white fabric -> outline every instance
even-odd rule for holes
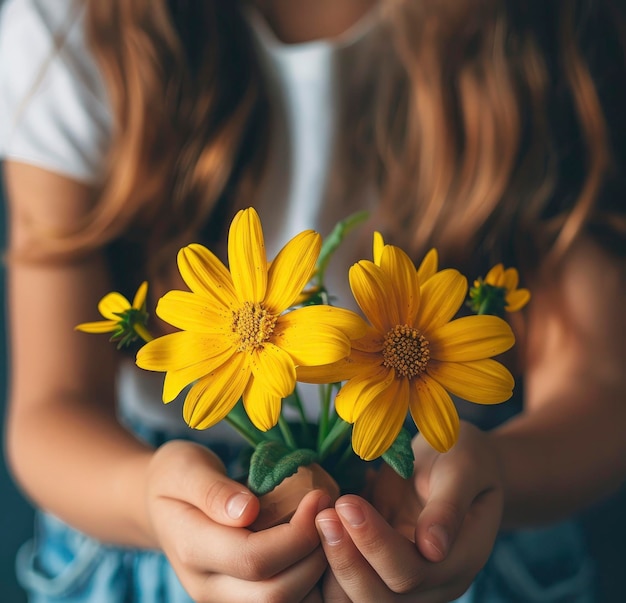
[[[110,137],[111,118],[102,81],[85,43],[82,14],[72,20],[73,0],[7,0],[0,15],[0,156],[33,164],[94,184],[101,176],[101,167]],[[312,228],[326,235],[338,220],[367,205],[373,206],[373,196],[365,192],[349,204],[346,200],[333,198],[328,188],[335,169],[340,169],[334,161],[338,129],[338,108],[348,92],[346,81],[340,76],[350,70],[359,53],[354,51],[359,44],[368,44],[368,36],[377,20],[374,10],[340,38],[288,45],[278,40],[258,13],[252,9],[245,10],[268,80],[276,112],[281,118],[273,135],[269,166],[257,206],[264,228],[268,256],[272,258],[287,240],[302,230]],[[166,406],[160,403],[163,375],[141,371],[128,361],[120,371],[118,391],[122,413],[157,429],[177,429],[182,426],[181,399]],[[353,306],[347,276],[348,266],[359,258],[371,255],[371,240],[356,236],[348,238],[334,259],[327,283],[340,305]],[[304,397],[309,399],[312,415],[317,405],[316,388],[305,388]],[[227,425],[210,429],[212,437],[229,438]],[[54,39],[67,32],[64,46],[55,51]]]
[[[96,183],[102,175],[103,158],[110,138],[111,119],[104,87],[95,64],[85,45],[81,4],[70,0],[5,0],[0,12],[0,157],[22,161],[90,183]]]

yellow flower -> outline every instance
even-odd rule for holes
[[[513,333],[506,322],[496,316],[469,316],[452,320],[464,301],[467,291],[467,281],[458,271],[450,269],[437,272],[420,284],[416,270],[409,257],[397,247],[385,245],[374,262],[363,260],[352,266],[349,273],[351,289],[358,304],[371,324],[367,335],[353,342],[350,358],[328,366],[298,370],[298,379],[316,383],[348,379],[335,399],[336,411],[342,419],[353,424],[352,444],[356,453],[367,461],[381,456],[395,440],[409,411],[420,432],[436,450],[443,452],[451,448],[458,438],[459,418],[450,393],[472,402],[487,404],[503,402],[511,396],[514,382],[510,372],[492,357],[510,348],[514,342]]]
[[[144,281],[138,289],[131,304],[124,296],[117,292],[109,293],[101,299],[98,305],[99,312],[107,320],[83,323],[76,326],[76,330],[89,333],[113,333],[110,341],[118,341],[118,348],[129,345],[139,339],[149,342],[152,338],[146,327],[148,318],[148,314],[145,307],[148,288],[148,283]]]
[[[432,248],[425,255],[417,270],[417,276],[420,283],[422,284],[437,272],[438,268],[438,253],[436,249]],[[373,237],[373,259],[375,264],[380,266],[380,260],[382,255],[382,251],[385,245],[383,237],[381,233],[375,230]]]
[[[178,253],[179,271],[190,291],[169,291],[157,304],[158,317],[182,330],[156,339],[143,347],[137,354],[137,365],[145,369],[166,372],[162,401],[171,402],[188,384],[193,384],[186,396],[183,411],[186,422],[194,428],[205,429],[223,420],[242,395],[246,411],[255,426],[265,431],[278,423],[282,399],[294,391],[297,366],[326,364],[345,357],[350,351],[349,338],[364,332],[359,317],[348,311],[328,306],[309,306],[287,312],[311,278],[321,245],[320,235],[310,230],[301,233],[288,242],[269,266],[266,256],[260,220],[255,210],[251,208],[238,212],[231,224],[228,240],[229,271],[206,247],[193,243]]]
[[[489,314],[502,315],[504,311],[513,312],[521,310],[528,302],[531,296],[529,290],[524,288],[518,289],[519,277],[517,270],[513,268],[504,269],[504,265],[500,263],[493,267],[488,273],[484,280],[480,278],[474,281],[474,285],[470,292],[470,306],[473,310],[482,314]]]

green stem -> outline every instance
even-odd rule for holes
[[[304,409],[304,406],[300,397],[297,387],[296,386],[293,393],[294,403],[299,415],[304,437],[306,441],[310,441],[311,433],[307,419]]]
[[[298,450],[298,446],[291,430],[288,423],[281,413],[279,416],[278,424],[286,444],[294,450]]]
[[[341,441],[349,431],[352,425],[339,418],[321,444],[318,449],[320,460],[321,463],[334,449]]]
[[[256,447],[256,445],[263,441],[264,439],[259,431],[255,429],[253,425],[241,417],[238,412],[231,411],[225,418],[225,421],[235,429],[251,446]]]
[[[319,420],[317,448],[320,452],[322,445],[328,434],[329,426],[330,401],[332,388],[331,384],[320,386],[321,396],[321,408]]]

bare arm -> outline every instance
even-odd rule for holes
[[[18,481],[37,504],[96,537],[120,543],[151,546],[155,544],[147,525],[142,491],[151,451],[123,429],[115,419],[113,386],[116,363],[114,350],[105,337],[87,336],[73,330],[78,321],[93,320],[98,301],[111,287],[102,253],[95,253],[77,263],[41,264],[11,262],[8,268],[8,306],[10,338],[10,398],[7,438],[7,449],[10,465]],[[83,216],[93,201],[93,192],[90,188],[57,175],[22,164],[8,162],[5,171],[9,208],[9,253],[22,254],[34,241],[33,222],[39,227],[62,228]]]
[[[564,517],[607,495],[618,487],[626,476],[626,440],[622,434],[626,421],[626,311],[626,264],[611,257],[589,241],[583,241],[572,250],[560,273],[549,275],[534,287],[535,293],[529,308],[525,382],[525,412],[491,434],[501,463],[505,497],[504,526],[533,524]]]
[[[116,420],[114,383],[117,352],[107,339],[73,331],[78,322],[93,320],[98,301],[111,287],[104,256],[100,251],[74,263],[40,264],[13,262],[8,269],[11,370],[11,385],[7,435],[7,455],[15,478],[35,503],[78,529],[101,540],[124,545],[162,549],[190,595],[197,601],[227,600],[250,601],[287,592],[293,601],[320,600],[315,586],[327,566],[313,520],[319,508],[330,504],[319,490],[304,499],[290,523],[254,534],[245,528],[258,516],[259,501],[242,485],[227,478],[222,462],[207,448],[185,441],[170,442],[153,451],[124,429]],[[17,255],[33,243],[33,221],[48,228],[61,228],[83,215],[92,201],[93,191],[81,184],[31,166],[10,162],[5,168],[10,209],[10,251]]]

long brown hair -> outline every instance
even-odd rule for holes
[[[400,117],[393,106],[384,107],[377,128],[386,180],[384,200],[398,227],[409,220],[412,243],[421,249],[433,243],[452,252],[453,257],[467,257],[467,250],[482,246],[499,254],[515,252],[516,243],[523,241],[524,251],[558,258],[588,223],[601,221],[624,230],[624,144],[624,118],[620,115],[626,102],[623,15],[613,1],[573,0],[519,2],[515,0],[419,0],[394,0],[387,3],[387,14],[401,68],[402,110]],[[621,211],[608,214],[600,204],[603,195],[614,196],[601,202]],[[608,183],[619,189],[610,192]]]
[[[404,0],[381,0],[385,51],[376,53],[380,62],[365,85],[372,94],[355,98],[344,126],[353,135],[350,155],[353,167],[366,163],[376,172],[382,205],[390,222],[390,234],[419,252],[432,243],[458,257],[470,246],[514,254],[519,240],[540,255],[561,253],[583,229],[614,236],[622,250],[624,237],[624,184],[626,81],[624,12],[617,0]],[[215,0],[88,0],[88,35],[108,86],[116,124],[106,183],[96,208],[70,239],[76,250],[116,240],[128,240],[157,263],[172,249],[198,233],[204,223],[218,233],[225,204],[252,193],[262,174],[270,116],[263,80],[245,24],[235,3]]]

